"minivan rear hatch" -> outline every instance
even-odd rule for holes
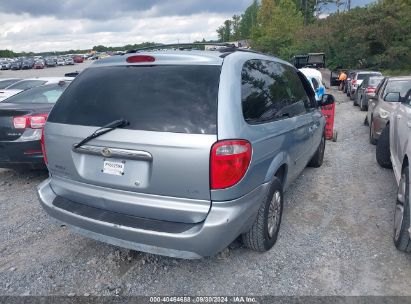
[[[52,187],[58,196],[96,207],[147,218],[194,223],[204,220],[210,207],[209,160],[211,147],[217,139],[217,100],[220,71],[221,67],[217,65],[120,65],[95,67],[83,71],[64,92],[50,114],[45,130],[45,137],[49,171],[52,176]],[[90,141],[78,148],[73,147],[97,129],[117,119],[127,119],[129,125],[113,130]]]

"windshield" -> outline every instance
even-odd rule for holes
[[[25,90],[38,86],[42,85],[46,83],[46,81],[38,80],[22,80],[24,81],[20,81],[8,87],[7,88],[7,89],[20,90]]]
[[[84,71],[76,78],[57,103],[49,117],[49,121],[59,123],[100,127],[119,118],[127,119],[130,123],[127,129],[167,132],[203,134],[215,134],[217,119],[217,100],[220,70],[220,66],[173,65],[168,66],[122,66],[91,68]],[[68,115],[74,113],[77,115]]]
[[[5,103],[55,103],[68,85],[66,82],[65,84],[61,85],[57,84],[53,84],[35,87],[22,92],[7,99],[2,102]]]

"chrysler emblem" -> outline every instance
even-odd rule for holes
[[[101,150],[101,154],[105,157],[110,157],[112,153],[110,149],[106,147]]]

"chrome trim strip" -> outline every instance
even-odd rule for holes
[[[73,144],[72,151],[78,153],[93,155],[98,155],[107,158],[119,158],[126,159],[139,160],[152,161],[152,156],[149,152],[137,150],[122,149],[98,146],[84,145],[78,148],[77,148]],[[110,154],[107,154],[106,150],[109,150]],[[106,153],[102,154],[104,150]]]

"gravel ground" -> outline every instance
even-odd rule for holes
[[[284,214],[278,242],[269,252],[262,254],[243,249],[238,241],[215,257],[189,261],[163,257],[127,250],[88,239],[72,233],[65,227],[55,226],[41,209],[35,193],[36,185],[48,176],[45,172],[0,170],[0,294],[5,295],[181,295],[224,295],[231,294],[264,295],[411,295],[411,256],[397,251],[392,243],[392,224],[396,187],[392,171],[379,168],[375,160],[375,147],[368,143],[367,128],[363,126],[364,113],[353,107],[344,94],[334,91],[337,101],[336,115],[337,143],[327,142],[324,165],[318,169],[307,168],[286,193]]]

